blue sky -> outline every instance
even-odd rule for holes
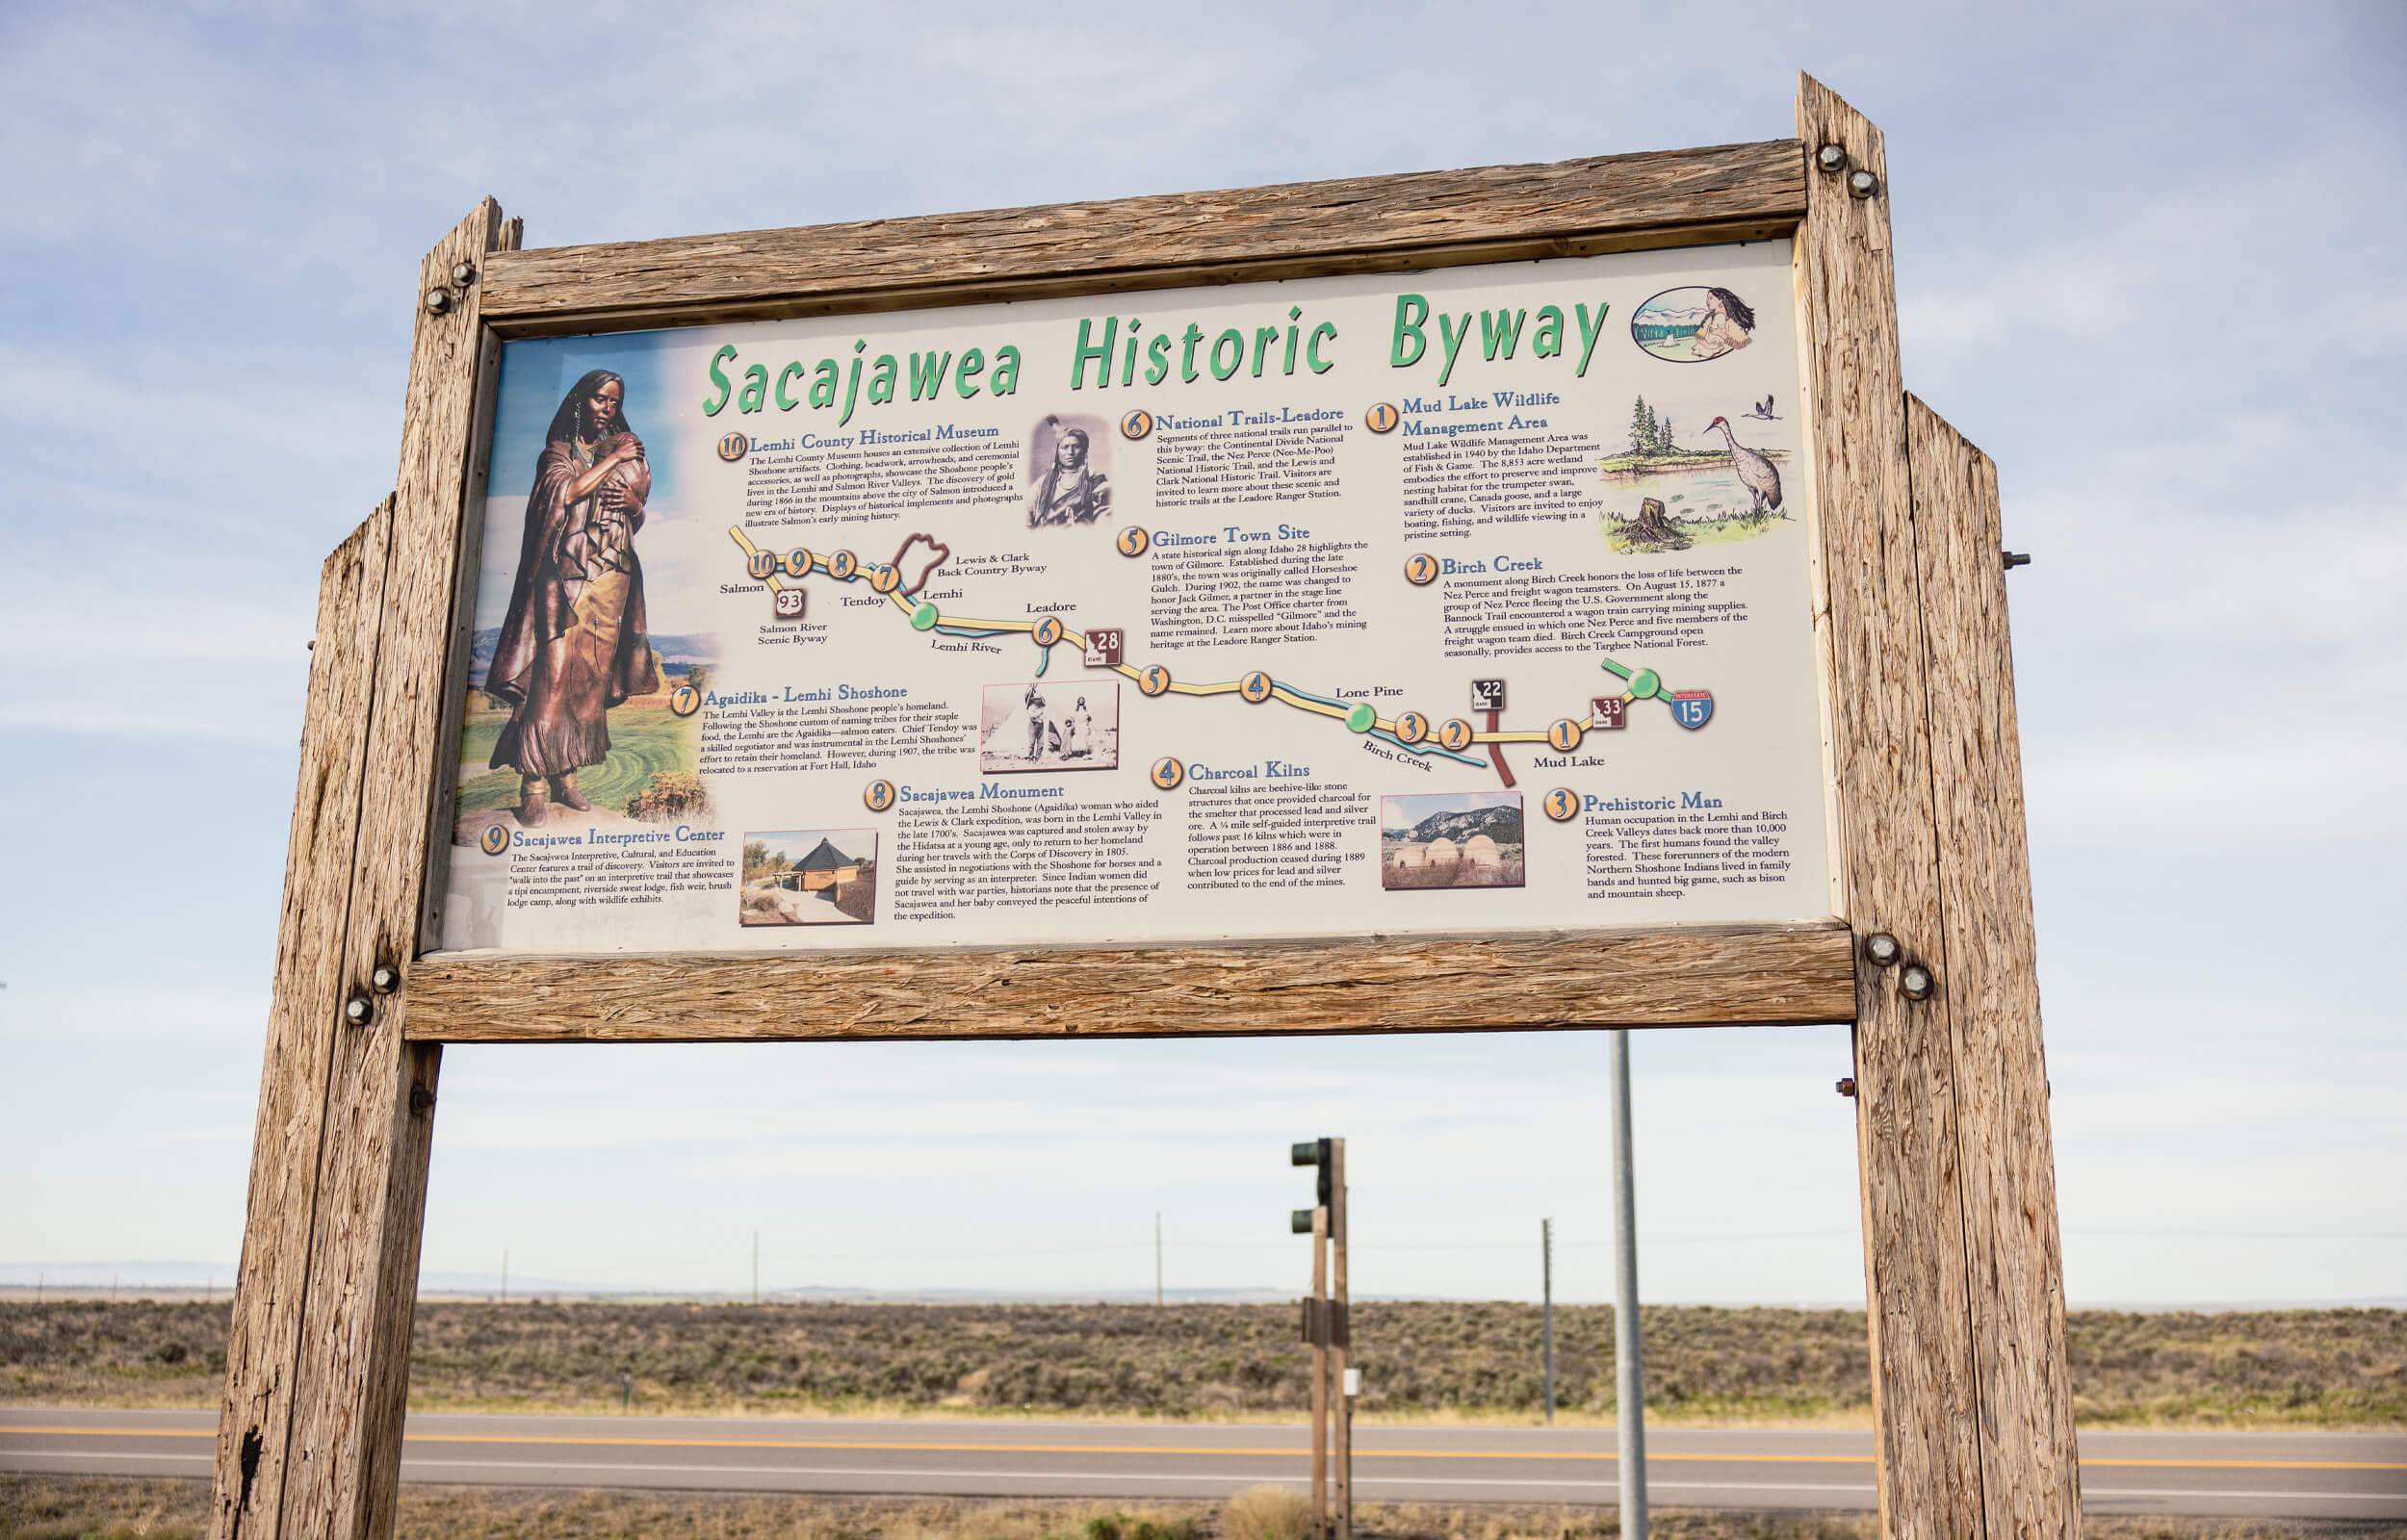
[[[2395,7],[1721,8],[1690,26],[1632,5],[1124,8],[705,8],[676,16],[604,3],[562,9],[393,4],[368,9],[13,5],[0,13],[0,646],[20,667],[0,719],[0,1264],[174,1257],[229,1271],[237,1250],[318,562],[392,483],[418,256],[488,191],[544,245],[1787,137],[1799,66],[1844,91],[1887,130],[1908,382],[2000,462],[2009,543],[2038,558],[2011,580],[2069,1293],[2075,1302],[2407,1296],[2407,1035],[2401,1029],[2402,688],[2407,200],[2407,13]],[[439,1116],[426,1267],[631,1286],[741,1287],[758,1229],[767,1282],[1085,1290],[1150,1286],[1157,1209],[1174,1286],[1295,1284],[1289,1139],[1348,1135],[1365,1292],[1530,1296],[1540,1217],[1558,1219],[1566,1296],[1607,1293],[1603,1039],[1522,1034],[1293,1042],[453,1049]],[[1645,1293],[1662,1299],[1849,1300],[1863,1287],[1843,1031],[1643,1034],[1635,1043]]]
[[[670,333],[654,331],[596,338],[531,339],[505,348],[489,484],[520,498],[531,483],[546,429],[569,386],[590,369],[606,369],[622,375],[630,406],[624,418],[642,436],[660,432],[660,425],[647,420],[642,403],[664,401],[673,384],[668,355],[675,353]],[[670,507],[676,503],[675,456],[665,455],[648,465],[652,477],[651,499]]]

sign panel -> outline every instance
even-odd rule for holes
[[[1820,668],[1810,611],[1815,526],[1788,242],[507,344],[503,353],[441,947],[554,953],[1184,942],[1800,920],[1832,912]]]

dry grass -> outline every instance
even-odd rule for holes
[[[1306,1496],[1284,1486],[1259,1485],[1235,1494],[1223,1504],[1219,1517],[1219,1532],[1229,1540],[1309,1540],[1315,1528],[1312,1504]]]
[[[1279,1540],[1290,1530],[1245,1527],[1251,1492],[1219,1507],[1204,1502],[1115,1503],[1074,1501],[817,1498],[805,1496],[409,1486],[401,1493],[398,1540],[645,1540],[666,1534],[714,1540]],[[200,1540],[207,1532],[208,1488],[197,1480],[0,1476],[0,1536],[8,1540]],[[1614,1513],[1598,1508],[1369,1503],[1358,1508],[1358,1532],[1386,1540],[1609,1540],[1619,1532]],[[2399,1540],[2407,1526],[2089,1517],[2083,1526],[2088,1540]],[[1871,1516],[1671,1510],[1653,1514],[1651,1531],[1666,1540],[1873,1540]],[[1287,1517],[1301,1511],[1297,1498],[1280,1508]]]
[[[1204,1420],[1300,1416],[1307,1405],[1308,1362],[1288,1306],[948,1305],[428,1302],[418,1309],[413,1345],[411,1405],[424,1409],[616,1411],[623,1369],[634,1373],[637,1411],[888,1415],[1067,1415]],[[2071,1317],[2072,1379],[2083,1425],[2407,1426],[2407,1312],[2371,1310],[2138,1315],[2085,1312]],[[1645,1310],[1649,1414],[1668,1423],[1856,1423],[1870,1419],[1865,1323],[1860,1312],[1664,1307]],[[83,1301],[0,1303],[0,1400],[67,1404],[214,1406],[223,1370],[228,1306]],[[1541,1398],[1537,1309],[1514,1304],[1376,1302],[1358,1306],[1355,1326],[1367,1419],[1426,1422],[1531,1421]],[[1598,1421],[1612,1414],[1611,1310],[1582,1306],[1557,1310],[1559,1398],[1566,1422]]]

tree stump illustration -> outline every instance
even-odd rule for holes
[[[1642,500],[1640,515],[1626,526],[1624,536],[1630,546],[1637,549],[1667,550],[1687,549],[1691,543],[1689,537],[1667,519],[1665,503],[1659,499],[1648,497]]]

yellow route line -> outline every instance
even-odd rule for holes
[[[1036,623],[985,620],[944,615],[940,613],[937,625],[958,629],[1001,631],[1033,632]]]
[[[939,612],[936,625],[959,629],[1032,633],[1040,623],[986,620],[948,616]],[[1466,747],[1482,744],[1551,744],[1548,731],[1475,732]],[[1296,708],[1343,721],[1349,714],[1347,709],[1299,698],[1275,681],[1271,697]],[[1197,685],[1173,680],[1165,692],[1203,697],[1240,690],[1241,681]],[[760,551],[738,524],[728,530],[749,559]],[[1061,642],[1085,651],[1086,635],[1063,626]],[[814,552],[809,571],[833,575],[822,552]],[[917,606],[895,590],[886,596],[908,615]],[[1108,667],[1134,680],[1141,678],[1139,670],[1124,662]],[[1376,717],[1373,729],[1396,734],[1394,721]],[[783,591],[777,573],[770,574],[764,581],[772,593]],[[1583,732],[1594,729],[1593,715],[1580,723]],[[862,572],[884,563],[863,563]]]
[[[410,1432],[405,1435],[409,1443],[648,1448],[761,1449],[920,1452],[964,1452],[1302,1456],[1309,1451],[1299,1447],[1183,1446],[1142,1444],[992,1443],[955,1441],[654,1438],[628,1436]],[[2083,1467],[2213,1470],[2299,1470],[2407,1472],[2407,1462],[2112,1457],[2083,1457]],[[1357,1458],[1404,1459],[1489,1459],[1540,1461],[1615,1460],[1613,1450],[1540,1450],[1358,1449]],[[1652,1451],[1647,1461],[1670,1463],[1871,1464],[1873,1453],[1763,1453],[1706,1451]],[[215,1439],[215,1429],[154,1429],[0,1424],[0,1433],[105,1437]]]
[[[745,552],[748,561],[759,552],[759,549],[750,540],[739,526],[730,526],[729,532]],[[783,591],[778,575],[773,572],[764,580],[773,594]]]

